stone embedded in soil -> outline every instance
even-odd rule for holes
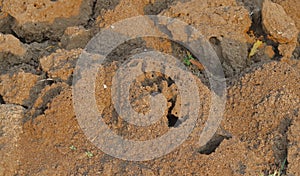
[[[19,147],[18,143],[20,138],[19,136],[22,131],[22,119],[24,116],[24,108],[20,106],[15,105],[3,104],[5,105],[0,105],[0,156],[1,160],[0,161],[0,175],[15,175],[17,172],[19,167],[19,163],[21,156],[19,151]]]
[[[22,105],[27,105],[26,100],[30,99],[30,97],[32,89],[36,84],[40,76],[29,73],[21,72],[17,72],[19,73],[14,73],[13,75],[9,74],[6,74],[0,75],[0,94],[3,98],[6,103]]]
[[[2,11],[7,13],[12,16],[15,20],[13,27],[14,32],[19,36],[23,38],[28,42],[37,41],[42,41],[48,38],[53,39],[58,39],[62,35],[64,30],[69,26],[80,25],[87,24],[89,17],[92,12],[92,5],[91,0],[86,1],[84,0],[78,0],[70,1],[66,0],[54,1],[43,0],[33,1],[7,0],[3,0],[3,4]]]
[[[82,49],[76,49],[68,51],[69,50],[61,50],[59,49],[54,53],[41,59],[40,60],[42,70],[48,74],[49,78],[56,80],[68,81],[72,81],[73,80],[68,80],[71,76],[75,67],[76,63],[77,60],[82,51]]]
[[[263,4],[262,13],[262,20],[263,26],[266,32],[272,37],[274,41],[281,43],[288,43],[297,38],[298,34],[298,30],[293,19],[287,15],[283,7],[278,4],[274,3],[269,0],[265,0]]]

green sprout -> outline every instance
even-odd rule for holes
[[[85,154],[90,158],[94,156],[92,152],[88,151],[86,151]]]
[[[183,61],[185,65],[190,66],[191,64],[190,60],[193,59],[194,59],[192,55],[191,56],[190,52],[187,51],[187,57],[185,57]]]
[[[75,151],[77,148],[73,145],[69,147],[71,150]]]
[[[191,64],[190,60],[188,58],[184,58],[184,60],[183,61],[185,65],[190,66]]]

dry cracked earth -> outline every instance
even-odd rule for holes
[[[0,0],[0,175],[204,175],[253,176],[270,175],[281,171],[281,175],[300,176],[300,43],[300,4],[298,0],[114,0],[110,1],[98,0]],[[100,31],[121,20],[140,15],[161,15],[178,19],[194,26],[210,43],[220,59],[226,77],[227,87],[227,95],[224,115],[220,126],[210,142],[203,146],[198,146],[199,134],[209,113],[211,92],[205,71],[192,64],[186,66],[197,81],[200,103],[199,119],[193,131],[185,141],[171,153],[152,160],[136,162],[118,159],[104,153],[87,138],[78,124],[73,106],[72,85],[74,68],[79,57],[88,42]],[[155,72],[146,72],[138,77],[130,89],[130,102],[134,110],[140,113],[149,112],[149,94],[156,92],[162,93],[168,102],[164,115],[157,123],[146,128],[137,128],[123,120],[115,110],[111,98],[112,78],[124,60],[135,54],[149,49],[172,55],[183,62],[188,54],[188,48],[168,39],[149,37],[142,37],[121,44],[108,55],[109,62],[100,68],[97,75],[95,88],[97,105],[107,126],[123,138],[138,140],[149,140],[165,134],[168,130],[176,128],[175,123],[181,118],[179,114],[181,98],[176,83],[166,75]],[[252,55],[248,55],[259,39],[262,43]]]

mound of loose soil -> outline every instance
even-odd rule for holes
[[[49,1],[43,0],[31,1],[1,0],[0,6],[0,175],[268,175],[281,170],[283,175],[295,176],[300,175],[300,79],[299,10],[300,3],[296,0],[266,0],[262,1],[240,0],[118,0],[109,1],[95,0],[81,1],[53,0]],[[158,51],[172,55],[184,64],[195,80],[199,95],[200,109],[197,122],[192,132],[186,140],[172,152],[152,160],[135,162],[115,158],[103,152],[85,134],[79,123],[75,113],[72,90],[75,66],[87,43],[100,31],[106,28],[112,28],[115,22],[139,15],[160,15],[175,18],[194,26],[210,44],[219,58],[224,71],[227,85],[227,92],[224,116],[217,131],[206,145],[199,146],[199,136],[210,113],[211,99],[209,95],[216,93],[210,89],[207,72],[195,64],[186,64],[185,58],[196,56],[188,54],[190,50],[179,43],[164,38],[144,37],[128,41],[118,46],[107,56],[108,61],[99,68],[96,78],[95,90],[97,106],[103,121],[113,132],[127,139],[139,141],[150,140],[161,136],[185,124],[185,118],[180,116],[180,108],[183,100],[177,84],[167,75],[157,72],[144,72],[131,83],[129,94],[129,100],[134,111],[144,114],[150,111],[150,96],[158,92],[164,96],[167,103],[160,120],[148,127],[138,127],[125,121],[117,112],[112,101],[112,80],[119,67],[135,54],[147,51]],[[172,32],[176,25],[161,26],[158,30],[167,31],[177,40],[190,35],[188,30],[181,36]],[[263,42],[254,54],[249,56],[250,51],[258,40]],[[148,31],[143,25],[138,29]]]

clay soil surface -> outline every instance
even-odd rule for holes
[[[110,1],[98,0],[0,0],[0,175],[163,175],[205,175],[266,176],[280,172],[281,175],[300,176],[300,34],[300,0],[114,0]],[[113,23],[139,15],[160,15],[176,19],[191,25],[200,32],[218,57],[226,80],[226,98],[224,114],[217,130],[208,143],[199,146],[199,137],[210,114],[211,94],[219,94],[212,90],[205,67],[193,62],[189,63],[187,59],[196,57],[193,52],[177,41],[192,40],[191,31],[186,30],[176,33],[177,25],[166,23],[152,28],[171,36],[174,40],[147,36],[134,38],[119,45],[108,54],[106,62],[100,66],[95,79],[95,99],[100,119],[116,134],[125,139],[139,141],[152,140],[186,124],[186,117],[182,117],[181,104],[184,100],[178,84],[168,75],[155,71],[145,71],[143,65],[135,67],[143,72],[130,85],[128,101],[135,112],[145,114],[151,110],[150,95],[159,94],[165,96],[166,104],[162,117],[155,123],[145,127],[138,127],[126,121],[117,113],[112,97],[113,77],[121,66],[127,63],[132,56],[148,51],[157,51],[174,56],[192,76],[199,105],[198,119],[195,126],[184,142],[168,154],[146,161],[130,161],[114,157],[105,153],[96,146],[93,140],[88,137],[80,125],[74,106],[74,95],[71,88],[85,79],[73,81],[76,64],[88,43],[97,33],[107,29],[114,29]],[[147,27],[141,25],[135,30],[148,31]],[[118,149],[119,154],[123,149],[121,144]],[[123,75],[122,80],[132,75]],[[146,155],[148,151],[141,149]],[[89,121],[88,113],[85,120]],[[176,142],[176,136],[171,140]]]

